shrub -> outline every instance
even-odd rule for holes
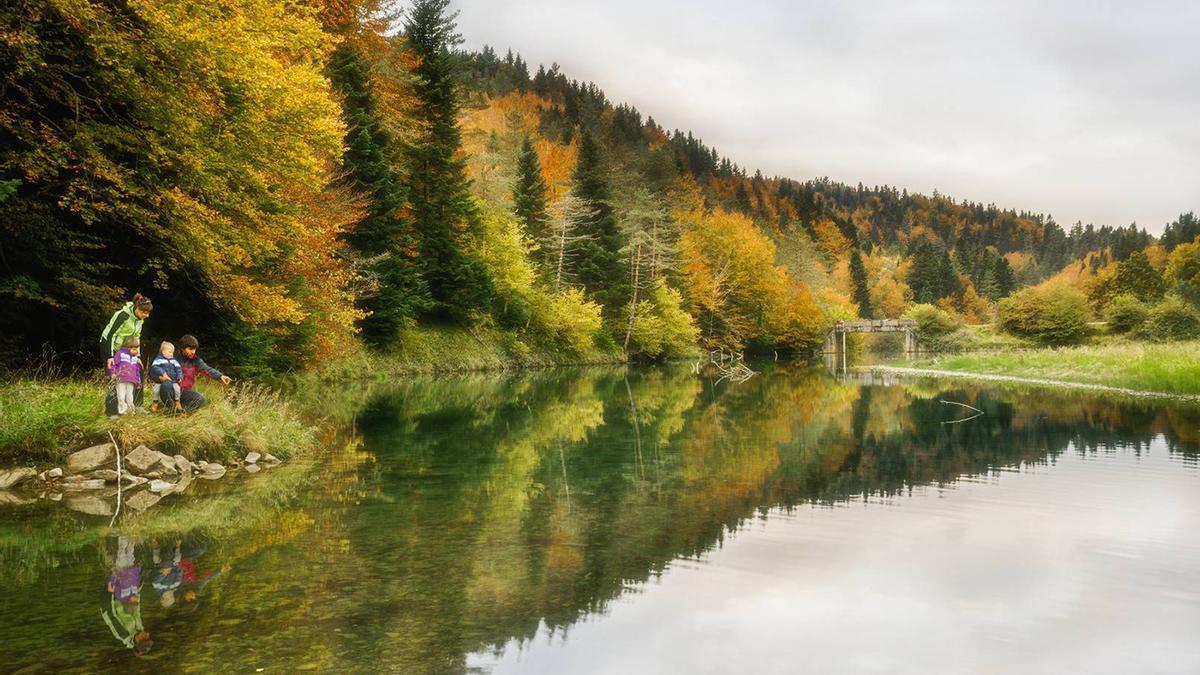
[[[537,273],[530,257],[531,242],[526,238],[519,223],[509,214],[495,207],[476,201],[480,213],[480,226],[474,253],[483,261],[494,287],[492,314],[501,326],[509,329],[522,327],[530,322],[536,297],[539,292],[537,285]]]
[[[1169,297],[1149,310],[1149,316],[1138,330],[1138,335],[1145,339],[1156,341],[1186,340],[1200,337],[1200,313],[1177,297]]]
[[[629,354],[652,359],[680,357],[694,350],[699,332],[690,314],[683,310],[681,295],[660,280],[648,293],[648,299],[639,302],[632,327]]]
[[[568,350],[578,353],[589,352],[596,344],[596,338],[602,327],[601,307],[587,299],[581,289],[570,288],[556,296],[550,297],[546,306],[547,314],[540,319],[545,328],[552,332],[558,343]]]
[[[880,333],[872,335],[869,344],[870,351],[877,354],[890,355],[899,355],[904,354],[905,344],[905,340],[903,335],[899,333]]]
[[[1087,336],[1090,315],[1086,297],[1080,290],[1060,285],[1042,289],[1028,288],[1001,300],[999,307],[999,320],[1002,328],[1012,334],[1033,339],[1045,345],[1066,345],[1080,343]]]
[[[1149,315],[1149,308],[1134,296],[1129,294],[1121,294],[1114,298],[1109,304],[1105,312],[1105,316],[1110,333],[1126,333],[1137,329],[1146,321]]]
[[[956,317],[950,313],[931,304],[915,304],[904,313],[903,317],[917,322],[917,330],[920,337],[925,338],[935,338],[953,332],[959,327],[960,323]]]

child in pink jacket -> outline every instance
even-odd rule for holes
[[[115,381],[118,416],[141,411],[134,402],[134,395],[136,390],[141,388],[143,382],[142,365],[138,357],[139,347],[139,339],[133,336],[124,338],[120,349],[113,356],[113,361],[110,371],[111,378]]]

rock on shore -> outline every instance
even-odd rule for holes
[[[152,507],[166,496],[185,492],[196,477],[212,480],[221,479],[228,471],[243,468],[249,475],[277,465],[282,461],[269,453],[249,451],[242,461],[227,466],[219,462],[193,461],[180,454],[168,455],[141,444],[118,459],[116,445],[110,442],[97,445],[72,453],[66,458],[65,467],[53,467],[39,473],[33,466],[0,470],[0,505],[19,505],[35,502],[34,496],[40,488],[40,498],[63,502],[72,510],[90,515],[111,516],[116,512],[115,496],[123,489],[123,504],[135,512],[142,512]],[[10,492],[10,488],[31,491],[26,495]]]

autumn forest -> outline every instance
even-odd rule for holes
[[[418,0],[399,6],[375,0],[100,1],[96,0],[17,0],[0,11],[0,295],[0,360],[15,367],[52,352],[67,361],[95,363],[94,340],[111,311],[138,291],[153,297],[155,334],[196,333],[242,373],[299,370],[367,347],[384,351],[400,348],[416,326],[435,326],[503,335],[508,351],[557,353],[565,361],[674,358],[707,347],[803,353],[818,345],[833,320],[855,317],[916,317],[930,336],[954,326],[998,323],[1012,334],[1054,345],[1078,341],[1092,319],[1151,335],[1187,338],[1200,334],[1200,220],[1184,213],[1157,238],[1138,225],[1060,224],[1048,215],[885,187],[765,176],[722,155],[692,132],[667,128],[629,103],[610,102],[598,84],[576,81],[555,64],[532,66],[514,51],[463,51],[449,0]]]

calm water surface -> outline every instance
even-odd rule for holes
[[[681,370],[594,370],[420,380],[330,397],[329,410],[345,425],[316,459],[208,485],[117,524],[45,503],[0,506],[0,671],[377,672],[690,673],[694,672],[1037,673],[1200,673],[1200,411],[1188,405],[1094,397],[1083,393],[929,380],[885,384],[839,381],[819,369],[780,365],[743,384],[716,383]],[[139,658],[115,637],[101,615],[114,607],[107,583],[115,568],[141,571],[138,613],[154,649]],[[965,422],[971,411],[941,401],[968,403],[986,414]]]

